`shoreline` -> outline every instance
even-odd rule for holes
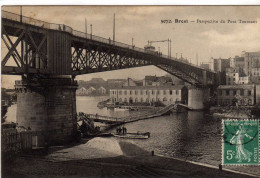
[[[155,156],[157,156],[167,158],[181,161],[197,165],[205,167],[212,168],[218,170],[219,170],[219,167],[215,166],[210,164],[197,162],[183,159],[174,157],[167,156],[159,154],[155,154]],[[259,177],[260,175],[247,173],[243,172],[230,169],[226,168],[223,168],[222,166],[222,170],[234,173],[245,175],[253,177]]]
[[[22,175],[25,177],[33,177],[42,175],[51,176],[55,175],[64,176],[80,176],[101,177],[105,176],[110,177],[127,177],[131,175],[135,177],[141,176],[150,177],[149,175],[157,175],[154,177],[170,177],[174,176],[179,177],[230,177],[234,176],[241,177],[257,177],[257,175],[249,174],[237,171],[230,170],[223,168],[222,172],[214,166],[161,155],[155,153],[153,157],[151,152],[147,151],[135,144],[119,139],[106,139],[94,138],[85,143],[66,148],[66,147],[58,149],[53,148],[52,152],[46,155],[39,155],[31,154],[18,156],[15,164],[10,164],[9,166],[5,163],[2,168],[3,175],[8,176],[8,174],[15,175]],[[98,143],[94,148],[92,143]],[[32,163],[31,165],[27,165],[28,161]],[[110,150],[114,151],[113,154]]]

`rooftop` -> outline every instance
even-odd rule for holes
[[[239,61],[242,62],[244,61],[244,57],[237,57],[237,56],[233,59],[237,62]]]
[[[171,89],[175,89],[179,90],[183,88],[184,87],[186,86],[184,85],[173,85],[171,86],[123,86],[119,88],[110,88],[113,89],[130,89],[134,90],[135,89],[143,90],[147,89],[145,90],[154,89],[160,89],[158,90],[162,89],[167,90]]]
[[[145,80],[156,81],[157,81],[157,77],[155,76],[145,76]]]
[[[220,89],[251,89],[255,86],[253,85],[248,85],[243,84],[239,85],[221,85],[217,88]]]

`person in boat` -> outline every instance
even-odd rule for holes
[[[126,134],[127,132],[127,130],[123,125],[122,130],[123,134]]]
[[[120,127],[116,129],[116,133],[119,134],[120,134],[121,130],[120,131]]]
[[[122,130],[123,134],[125,134],[125,127],[123,125]]]
[[[119,133],[120,134],[121,134],[122,128],[120,127],[118,131]]]

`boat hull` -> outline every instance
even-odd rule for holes
[[[113,134],[114,137],[122,138],[131,139],[148,139],[150,137],[150,133],[149,132],[147,133],[141,133],[143,134],[138,133],[134,133],[120,134]]]

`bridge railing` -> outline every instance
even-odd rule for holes
[[[24,23],[36,26],[47,29],[64,31],[78,37],[89,39],[96,41],[121,47],[134,50],[140,52],[147,53],[158,56],[158,54],[154,52],[155,53],[151,52],[145,50],[145,49],[126,44],[109,39],[93,35],[75,30],[68,26],[63,24],[60,24],[50,23],[39,20],[24,16],[20,16],[20,15],[2,10],[2,18]],[[188,63],[173,57],[171,57],[167,55],[161,54],[163,55],[159,55],[164,58],[173,60],[184,64],[188,64],[201,69],[202,70],[206,70],[212,72],[212,71],[205,69],[191,63]]]

